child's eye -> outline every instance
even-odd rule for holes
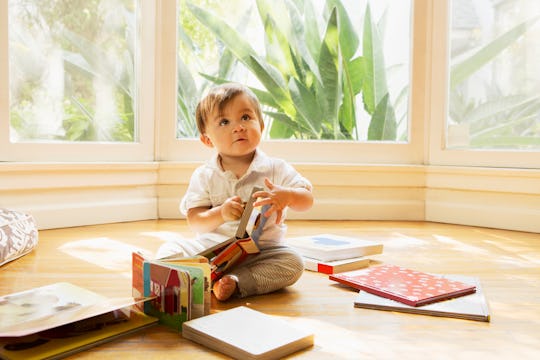
[[[247,114],[244,114],[241,119],[245,121],[251,120],[251,116]]]
[[[229,124],[229,120],[227,119],[222,119],[221,121],[220,119],[219,126],[224,126],[228,124]]]

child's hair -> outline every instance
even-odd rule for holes
[[[216,107],[220,113],[224,110],[223,109],[232,99],[238,95],[243,94],[247,95],[251,101],[262,128],[264,126],[260,104],[255,94],[247,87],[237,83],[226,83],[212,88],[208,93],[198,104],[196,110],[196,123],[200,134],[205,134],[206,122],[209,115],[213,113]]]

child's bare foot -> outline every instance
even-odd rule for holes
[[[225,301],[229,299],[235,292],[237,287],[237,283],[235,277],[230,275],[226,275],[213,284],[213,292],[218,301]]]

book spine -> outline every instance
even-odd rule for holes
[[[334,266],[323,264],[319,263],[318,265],[317,263],[317,271],[321,273],[328,274],[334,274]]]

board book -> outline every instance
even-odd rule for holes
[[[137,297],[152,297],[152,300],[144,302],[142,309],[146,314],[159,318],[159,323],[181,331],[182,322],[209,314],[211,297],[210,278],[210,266],[207,258],[200,256],[188,257],[180,259],[162,260],[154,260],[146,259],[142,254],[134,252],[132,256],[132,296]]]
[[[316,235],[287,238],[287,244],[299,252],[303,256],[314,259],[324,261],[331,261],[340,260],[371,255],[381,254],[383,250],[383,244],[380,242],[358,238],[333,234],[319,234]]]
[[[306,270],[328,274],[333,274],[360,269],[369,266],[370,261],[368,258],[362,257],[347,259],[332,261],[323,261],[306,257],[304,257],[304,266]]]
[[[244,306],[230,309],[184,323],[182,336],[199,344],[237,359],[279,359],[302,349],[313,346],[314,336],[312,332],[295,326],[291,323],[277,317],[260,312]]]
[[[376,295],[394,300],[412,306],[420,306],[435,302],[470,294],[476,292],[476,286],[438,276],[394,265],[380,265],[374,267],[330,275],[330,280],[336,281],[359,290],[363,290]]]
[[[232,237],[220,243],[197,254],[205,257],[209,259],[211,270],[211,281],[216,281],[228,271],[246,259],[249,255],[256,254],[260,252],[258,241],[267,218],[261,214],[265,211],[266,207],[256,208],[253,205],[256,199],[250,196],[244,207],[244,210],[239,222],[235,236]],[[174,254],[160,259],[166,261],[181,258],[181,255]],[[255,186],[252,190],[251,195],[256,192],[263,189]]]
[[[133,307],[137,303],[146,299],[122,298],[110,299],[69,283],[56,283],[0,297],[0,359],[55,359],[64,357],[157,324],[157,319],[146,315]]]
[[[459,281],[472,285],[476,287],[475,293],[418,307],[407,305],[397,301],[371,294],[365,291],[360,291],[354,301],[354,307],[377,310],[391,311],[415,314],[454,318],[486,322],[490,322],[490,312],[488,304],[478,279],[474,277],[469,277],[457,275],[445,275],[444,277],[452,280]]]

